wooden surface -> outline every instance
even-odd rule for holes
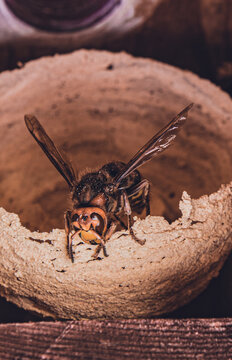
[[[105,322],[91,321],[46,322],[0,325],[0,359],[15,359],[19,360],[34,359],[127,359],[225,359],[232,359],[232,319],[223,319],[169,320],[160,319],[154,320],[106,321]]]

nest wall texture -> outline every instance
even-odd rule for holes
[[[149,317],[170,311],[188,302],[203,290],[212,278],[217,275],[232,247],[231,227],[232,219],[231,205],[232,143],[231,99],[218,88],[192,74],[154,61],[137,59],[122,53],[116,54],[94,51],[80,51],[73,54],[42,59],[29,63],[23,69],[2,73],[0,82],[1,152],[0,192],[1,198],[1,230],[1,294],[18,305],[30,310],[57,318],[90,318]],[[99,168],[106,162],[114,160],[127,161],[158,130],[187,105],[192,102],[196,103],[185,126],[176,139],[175,145],[140,170],[152,185],[152,216],[135,222],[134,229],[138,236],[147,240],[143,248],[128,236],[119,237],[120,233],[116,233],[106,246],[110,256],[99,261],[90,261],[93,250],[88,245],[74,246],[76,261],[73,265],[67,257],[64,230],[54,230],[48,234],[35,231],[49,231],[53,228],[63,229],[63,212],[71,206],[66,184],[37,146],[26,130],[23,119],[25,113],[32,113],[36,115],[56,144],[64,149],[78,171],[88,168]],[[6,211],[17,213],[22,223],[28,230],[21,225],[17,216]],[[192,201],[189,195],[194,198],[203,197]],[[180,211],[178,206],[181,196]]]

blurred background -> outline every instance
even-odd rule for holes
[[[69,52],[79,48],[91,48],[104,49],[112,51],[126,51],[136,56],[149,57],[192,71],[214,82],[227,91],[231,93],[232,63],[232,53],[231,49],[232,39],[232,0],[226,0],[145,0],[55,0],[46,1],[42,0],[0,0],[0,70],[12,69],[22,65],[26,61],[46,55]]]
[[[0,0],[0,71],[9,70],[22,67],[27,61],[44,56],[70,52],[80,48],[109,50],[114,52],[125,51],[135,56],[152,58],[193,72],[213,82],[231,95],[232,89],[232,0],[226,0],[88,0],[25,0]],[[207,290],[190,304],[164,317],[213,317],[232,316],[231,308],[227,307],[220,295],[220,287],[223,287],[223,278],[231,272],[232,257],[227,262],[218,278],[212,281]],[[34,320],[40,320],[40,318],[20,309],[0,298],[0,322],[12,322]]]

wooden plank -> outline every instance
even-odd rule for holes
[[[193,319],[175,320],[167,319],[147,320],[97,321],[87,321],[45,322],[17,324],[6,324],[0,325],[0,359],[15,359],[19,360],[34,359],[103,359],[160,359],[214,359],[227,360],[232,359],[232,318],[228,319]]]

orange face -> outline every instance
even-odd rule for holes
[[[102,235],[105,231],[107,227],[107,218],[105,212],[105,211],[100,208],[96,207],[82,207],[74,210],[73,210],[71,217],[71,222],[74,229],[74,230],[78,231],[79,230],[90,231],[95,230],[98,234]]]

